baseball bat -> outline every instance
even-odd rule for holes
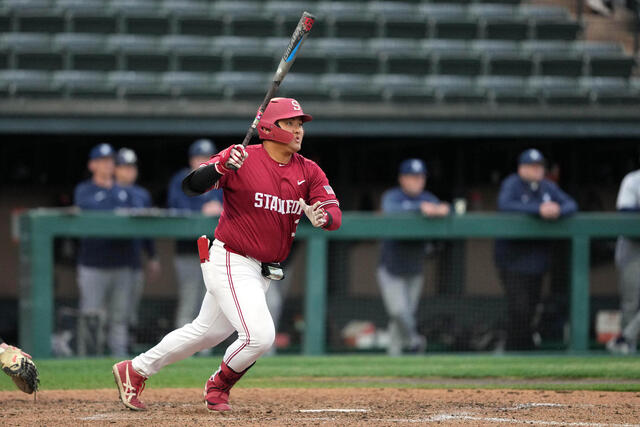
[[[302,15],[293,33],[289,43],[274,75],[273,80],[258,110],[255,118],[249,128],[242,143],[243,146],[247,146],[254,134],[256,128],[269,102],[275,95],[280,85],[294,62],[296,55],[299,51],[304,41],[308,35],[315,21],[315,16],[305,11]]]

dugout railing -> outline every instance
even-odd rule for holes
[[[343,215],[343,226],[336,232],[327,232],[313,228],[304,223],[299,226],[296,238],[306,240],[306,276],[304,298],[305,328],[303,342],[303,352],[310,355],[323,354],[326,346],[325,325],[329,255],[328,246],[330,240],[363,240],[383,238],[414,239],[504,238],[567,239],[571,241],[570,272],[570,333],[569,352],[584,352],[588,350],[590,317],[589,297],[590,243],[592,238],[609,238],[621,235],[640,238],[640,215],[609,213],[580,213],[572,217],[550,222],[522,215],[491,213],[472,213],[440,219],[426,219],[418,216],[404,215],[385,216],[372,213],[348,212]],[[54,321],[53,273],[54,269],[54,238],[59,237],[103,237],[120,238],[141,237],[164,238],[194,238],[203,234],[211,234],[217,220],[209,217],[172,215],[165,211],[153,211],[142,214],[85,212],[35,209],[20,216],[20,242],[21,274],[19,298],[19,344],[38,358],[52,357],[51,338]]]

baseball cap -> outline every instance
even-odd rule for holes
[[[131,149],[127,148],[122,148],[117,152],[116,159],[116,165],[137,165],[137,156],[135,152]]]
[[[102,143],[97,145],[92,148],[89,154],[89,159],[91,160],[104,157],[115,157],[115,150],[110,144],[106,143]]]
[[[399,167],[399,174],[418,174],[427,175],[427,169],[425,163],[420,159],[411,158],[413,159],[407,159],[402,162]]]
[[[215,144],[211,140],[207,139],[199,139],[194,142],[190,145],[188,153],[189,157],[200,156],[210,156],[216,153],[217,151]]]
[[[533,164],[535,163],[542,164],[546,163],[544,157],[540,151],[532,148],[533,149],[528,149],[521,153],[519,157],[518,164]]]

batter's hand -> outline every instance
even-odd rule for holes
[[[224,149],[219,155],[219,163],[215,166],[219,173],[224,174],[229,172],[235,169],[239,169],[248,156],[248,153],[245,148],[242,144],[237,144]]]
[[[325,224],[327,220],[325,211],[319,206],[321,202],[319,201],[311,206],[307,205],[305,201],[301,197],[298,202],[307,217],[311,223],[315,227],[321,227]]]

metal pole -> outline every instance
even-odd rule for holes
[[[582,25],[583,23],[583,0],[576,0],[576,13],[578,22]]]
[[[326,333],[325,328],[326,310],[327,288],[328,250],[328,244],[327,237],[320,231],[308,238],[307,243],[305,307],[305,327],[303,343],[304,354],[309,355],[321,355],[325,353],[325,339]]]
[[[572,240],[571,273],[571,302],[570,309],[571,331],[571,338],[569,350],[575,352],[583,352],[588,350],[590,317],[589,296],[589,249],[590,241],[587,236],[574,236]]]

